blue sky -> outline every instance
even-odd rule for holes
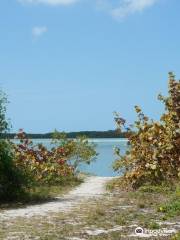
[[[13,127],[12,131],[16,131],[20,128],[24,128],[28,132],[49,132],[56,128],[61,131],[98,130],[106,130],[115,128],[113,120],[113,111],[117,111],[131,123],[135,118],[133,105],[141,105],[145,113],[156,119],[163,108],[156,97],[159,92],[166,94],[167,90],[167,72],[173,71],[180,77],[180,0],[68,0],[11,0],[0,2],[0,51],[1,55],[0,60],[0,86],[7,94],[10,102],[8,106],[8,116],[11,120]]]

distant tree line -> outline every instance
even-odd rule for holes
[[[85,136],[88,138],[125,138],[127,137],[127,133],[125,132],[120,132],[116,130],[110,130],[106,131],[87,131],[71,132],[65,133],[68,139],[69,138],[75,138],[79,136]],[[34,134],[27,134],[27,137],[33,139],[46,139],[51,138],[53,137],[53,133],[49,133],[41,134],[36,133]],[[3,138],[8,138],[12,139],[17,135],[14,133],[2,133],[0,137]]]

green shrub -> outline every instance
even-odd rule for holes
[[[14,155],[12,149],[11,144],[4,140],[0,140],[0,200],[1,202],[6,201],[10,201],[16,199],[17,199],[23,194],[24,194],[26,186],[28,185],[28,178],[15,166],[14,161]]]
[[[14,161],[14,153],[13,148],[11,143],[5,140],[0,140],[0,202],[6,201],[10,201],[16,199],[25,192],[25,189],[29,182],[28,177],[27,175],[23,174],[23,172],[18,169],[15,164]],[[6,118],[6,104],[8,103],[6,95],[1,91],[0,92],[0,136],[4,133],[8,131],[9,127],[9,123],[7,119]]]

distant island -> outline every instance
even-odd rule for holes
[[[68,138],[75,138],[78,136],[85,136],[89,138],[126,138],[126,134],[128,134],[124,132],[120,132],[116,130],[110,130],[106,131],[87,131],[71,132],[67,132],[66,134]],[[42,134],[38,133],[27,133],[27,137],[31,139],[47,139],[52,138],[53,134],[54,133],[46,133]],[[5,134],[1,134],[0,138],[5,139],[3,138],[7,138],[11,139],[15,138],[16,134],[14,133],[3,133]]]

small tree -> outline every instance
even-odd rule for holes
[[[0,202],[7,201],[11,201],[19,198],[23,194],[25,193],[25,189],[28,184],[29,179],[28,178],[20,169],[15,166],[14,161],[14,153],[13,149],[11,145],[8,141],[2,140],[0,142]]]
[[[89,164],[96,159],[97,155],[98,155],[95,149],[96,147],[97,146],[93,143],[90,143],[87,138],[86,136],[80,136],[75,138],[77,139],[68,139],[65,133],[59,133],[56,129],[53,135],[53,142],[57,144],[58,145],[62,146],[66,149],[69,149],[69,153],[67,155],[68,160],[69,160],[71,165],[73,165],[74,170],[77,171],[79,166],[82,164]]]
[[[6,106],[8,102],[7,99],[6,95],[1,91],[0,92],[0,134],[1,134],[7,131],[8,129],[9,124],[6,118]]]
[[[17,199],[21,194],[23,194],[28,183],[28,179],[25,175],[20,169],[16,167],[14,160],[15,156],[14,154],[14,150],[11,143],[5,139],[1,139],[0,142],[0,202],[4,201]],[[1,91],[0,92],[0,133],[1,135],[7,131],[8,131],[9,124],[7,120],[6,119],[6,106],[8,102],[7,99],[6,95]]]
[[[118,150],[119,159],[114,164],[115,171],[123,171],[124,174],[122,178],[123,182],[127,185],[131,185],[134,189],[147,182],[148,183],[157,184],[163,181],[171,181],[180,177],[180,81],[176,81],[172,71],[169,74],[169,96],[166,98],[161,95],[157,96],[165,105],[165,113],[161,116],[160,121],[149,120],[149,118],[143,114],[142,110],[138,106],[134,106],[139,119],[134,123],[135,131],[132,131],[132,128],[128,128],[129,132],[129,139],[130,147],[125,156],[122,156]],[[118,116],[116,116],[115,120],[120,129],[126,127],[125,122]]]

